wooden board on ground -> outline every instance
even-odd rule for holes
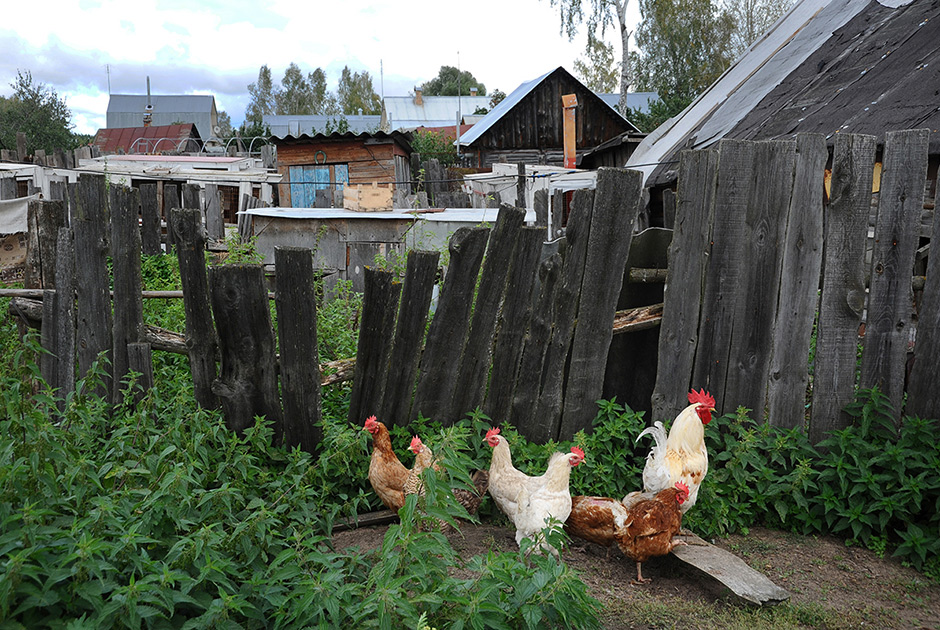
[[[749,566],[742,560],[729,552],[708,543],[696,535],[684,532],[676,538],[686,541],[687,545],[675,547],[671,554],[681,561],[694,567],[722,583],[740,598],[757,605],[777,604],[789,599],[789,592],[773,583],[769,578]]]

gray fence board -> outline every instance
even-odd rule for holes
[[[665,289],[663,314],[660,328],[657,375],[652,398],[652,420],[666,420],[675,417],[687,404],[687,394],[690,387],[698,338],[698,329],[703,283],[713,210],[714,192],[718,155],[715,151],[695,151],[681,153],[677,191],[674,232],[669,251],[669,268]]]
[[[113,285],[113,300],[114,318],[112,336],[113,388],[113,401],[118,404],[130,368],[127,345],[140,342],[143,325],[143,316],[141,266],[141,238],[138,219],[139,197],[138,190],[117,185],[111,185],[109,193],[111,214]]]
[[[782,269],[772,343],[772,354],[767,391],[768,420],[772,424],[787,428],[803,426],[805,417],[805,396],[808,380],[808,360],[814,320],[816,315],[823,250],[823,210],[822,203],[825,167],[828,157],[824,136],[817,133],[797,136],[797,163],[786,221],[786,233],[783,245]]]
[[[918,244],[918,233],[924,198],[924,184],[926,179],[929,130],[922,129],[886,133],[878,212],[872,256],[868,310],[863,347],[860,381],[860,388],[879,387],[899,413],[902,406],[906,356],[911,333],[913,309],[910,277]]]

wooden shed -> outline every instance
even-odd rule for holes
[[[575,94],[577,99],[576,120],[576,148],[579,153],[588,151],[625,132],[638,132],[635,127],[602,99],[562,67],[558,68],[519,86],[460,139],[461,152],[476,155],[478,166],[485,167],[495,162],[530,163],[563,165],[563,118],[562,95]]]
[[[412,151],[410,134],[398,132],[376,132],[372,133],[339,133],[276,137],[271,139],[277,148],[277,170],[283,177],[279,190],[280,206],[285,207],[308,208],[317,207],[317,190],[329,190],[342,191],[344,185],[373,184],[396,187],[410,180],[409,159]]]

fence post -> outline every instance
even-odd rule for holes
[[[167,226],[172,225],[177,238],[176,252],[178,257],[186,319],[186,336],[196,401],[202,408],[213,409],[218,408],[219,402],[211,386],[216,379],[216,360],[218,352],[218,345],[209,305],[209,287],[206,273],[205,252],[205,240],[201,227],[199,211],[195,209],[173,209]]]
[[[163,215],[166,225],[166,252],[169,253],[172,247],[176,245],[176,236],[173,230],[171,218],[172,209],[182,208],[178,184],[164,184],[163,189]]]
[[[456,386],[460,357],[455,355],[455,348],[463,348],[466,339],[475,286],[490,229],[481,227],[469,228],[465,227],[457,230],[449,241],[450,261],[436,312],[429,327],[425,349],[420,361],[418,383],[409,419],[416,419],[419,414],[440,421],[446,425],[455,419],[443,417],[453,399],[453,391]]]
[[[902,406],[906,358],[912,323],[912,294],[910,281],[919,237],[918,232],[923,207],[925,182],[927,173],[929,129],[886,132],[878,212],[873,246],[867,317],[861,367],[860,388],[878,387],[889,399],[899,418]]]
[[[320,427],[320,383],[317,329],[317,312],[311,251],[305,248],[277,247],[275,251],[276,301],[280,355],[280,378],[284,417],[285,447],[297,446],[309,453],[314,453],[322,437]]]
[[[141,341],[143,321],[141,266],[141,239],[138,220],[139,197],[138,190],[117,185],[111,185],[110,195],[114,299],[113,304],[114,314],[112,359],[113,363],[113,402],[118,403],[130,365],[127,345]]]
[[[61,227],[57,234],[56,287],[57,294],[56,303],[56,337],[55,348],[57,363],[55,386],[58,390],[58,395],[62,400],[59,407],[64,412],[64,398],[75,390],[75,358],[76,354],[75,341],[76,336],[75,303],[75,252],[71,228]]]
[[[206,225],[208,238],[217,241],[223,240],[225,235],[224,230],[224,219],[222,215],[222,206],[221,193],[217,184],[205,184],[206,208]]]
[[[600,167],[598,174],[578,308],[564,398],[564,406],[560,429],[561,439],[570,439],[581,429],[590,430],[592,421],[596,414],[596,402],[603,394],[604,375],[612,334],[612,326],[620,293],[641,198],[643,176],[639,171],[605,167]]]
[[[460,420],[464,413],[470,412],[483,403],[489,370],[499,308],[504,296],[517,237],[525,217],[525,210],[502,203],[498,213],[497,220],[491,234],[477,289],[471,324],[460,359],[456,382],[459,386],[453,388],[453,397],[450,408],[443,414],[452,421]]]
[[[110,361],[112,324],[112,314],[107,263],[108,249],[108,223],[107,198],[104,176],[81,174],[75,189],[75,212],[73,225],[75,254],[75,281],[77,301],[77,319],[76,342],[78,353],[79,375],[84,378],[101,353],[106,353],[106,359]],[[102,397],[110,400],[111,390],[110,366],[104,366],[105,377],[102,389],[96,390]]]
[[[347,420],[352,424],[361,425],[365,418],[376,413],[382,404],[386,372],[390,369],[389,364],[394,336],[395,316],[398,306],[401,285],[395,281],[394,273],[366,267],[364,275],[364,295],[355,370]]]
[[[400,426],[406,425],[411,404],[433,289],[441,252],[412,250],[408,255],[390,365],[395,367],[388,370],[380,416],[386,423],[390,422]]]
[[[27,207],[28,236],[27,257],[24,284],[26,288],[38,288],[55,289],[55,282],[56,249],[58,229],[68,224],[66,203],[62,201],[31,200]]]
[[[239,264],[214,266],[209,269],[208,278],[212,309],[219,337],[221,364],[220,376],[213,384],[212,391],[219,397],[228,429],[240,433],[254,425],[254,416],[265,416],[273,425],[275,442],[280,443],[284,437],[277,383],[274,337],[262,267],[258,265]]]

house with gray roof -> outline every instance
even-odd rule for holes
[[[436,127],[455,126],[459,112],[463,124],[465,117],[473,115],[479,109],[490,110],[490,96],[425,96],[420,88],[416,87],[414,95],[384,97],[381,117],[382,129],[388,131],[411,131],[419,127]]]
[[[159,95],[111,94],[106,117],[106,129],[144,127],[144,115],[149,99],[153,108],[150,126],[166,126],[181,123],[191,123],[195,125],[201,138],[208,139],[219,134],[215,132],[218,122],[218,116],[214,96],[208,95]]]

